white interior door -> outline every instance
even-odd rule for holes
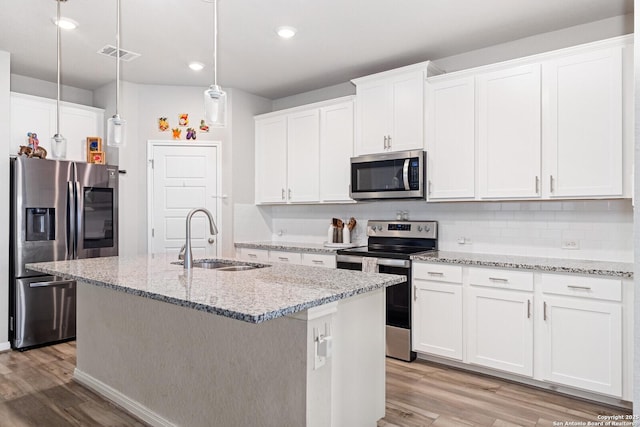
[[[221,226],[217,212],[219,195],[217,155],[219,155],[217,146],[182,145],[153,145],[150,154],[151,163],[150,184],[151,198],[149,203],[151,224],[149,249],[151,253],[168,253],[177,255],[186,238],[186,216],[191,209],[203,207],[211,211],[219,231]],[[219,253],[218,242],[221,235],[211,236],[207,219],[203,213],[198,213],[193,216],[191,227],[192,252],[195,258],[214,257]]]

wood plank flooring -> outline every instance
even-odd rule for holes
[[[553,426],[555,422],[587,422],[598,422],[597,415],[617,415],[630,414],[630,411],[586,401],[483,375],[471,373],[419,360],[411,363],[387,359],[386,394],[386,417],[378,423],[378,427],[449,426],[487,426],[502,427],[525,426]]]
[[[408,363],[387,359],[387,398],[385,418],[378,422],[378,427],[453,426],[487,426],[502,427],[525,426],[552,426],[554,421],[597,421],[597,415],[617,415],[629,413],[623,410],[580,400],[485,376],[473,374],[421,361]],[[71,342],[22,352],[0,352],[0,427],[131,426],[145,427],[145,424],[72,380],[75,363],[75,342]]]

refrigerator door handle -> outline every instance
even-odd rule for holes
[[[40,287],[48,287],[66,285],[71,285],[75,283],[75,281],[71,280],[58,280],[60,281],[39,282],[34,282],[29,284],[30,289],[31,288]]]
[[[74,250],[75,252],[74,246],[75,222],[75,211],[74,182],[68,180],[67,197],[66,239],[65,243],[67,251],[68,258],[73,258]]]
[[[78,235],[80,231],[79,229],[80,217],[79,206],[80,208],[79,198],[79,194],[80,183],[77,181],[73,181],[73,192],[74,208],[73,210],[74,214],[72,231],[73,241],[73,259],[78,259]]]

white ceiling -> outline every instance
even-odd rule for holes
[[[353,78],[396,67],[429,59],[436,59],[520,38],[633,12],[633,0],[219,0],[219,84],[274,99],[348,81]],[[207,86],[212,83],[212,4],[201,0],[123,0],[122,6],[121,48],[143,54],[140,58],[122,65],[122,79],[130,82],[167,85]],[[76,20],[80,25],[75,31],[62,31],[62,84],[92,90],[114,80],[116,62],[95,52],[106,44],[115,44],[115,0],[69,0],[61,5],[62,15]],[[5,19],[0,28],[0,49],[11,52],[11,73],[49,81],[56,82],[56,45],[55,26],[50,22],[56,11],[56,0],[2,0],[1,9]],[[273,30],[282,24],[298,28],[297,37],[282,41]],[[208,66],[199,73],[188,70],[187,63],[194,59]]]

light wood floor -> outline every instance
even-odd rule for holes
[[[386,417],[378,423],[378,427],[447,426],[552,426],[555,421],[597,421],[597,414],[617,415],[627,413],[622,410],[595,404],[484,376],[466,373],[461,371],[419,361],[408,363],[387,359],[387,394]],[[72,381],[75,364],[75,342],[70,342],[28,351],[0,353],[0,427],[127,426],[144,426],[146,425],[97,395]]]

